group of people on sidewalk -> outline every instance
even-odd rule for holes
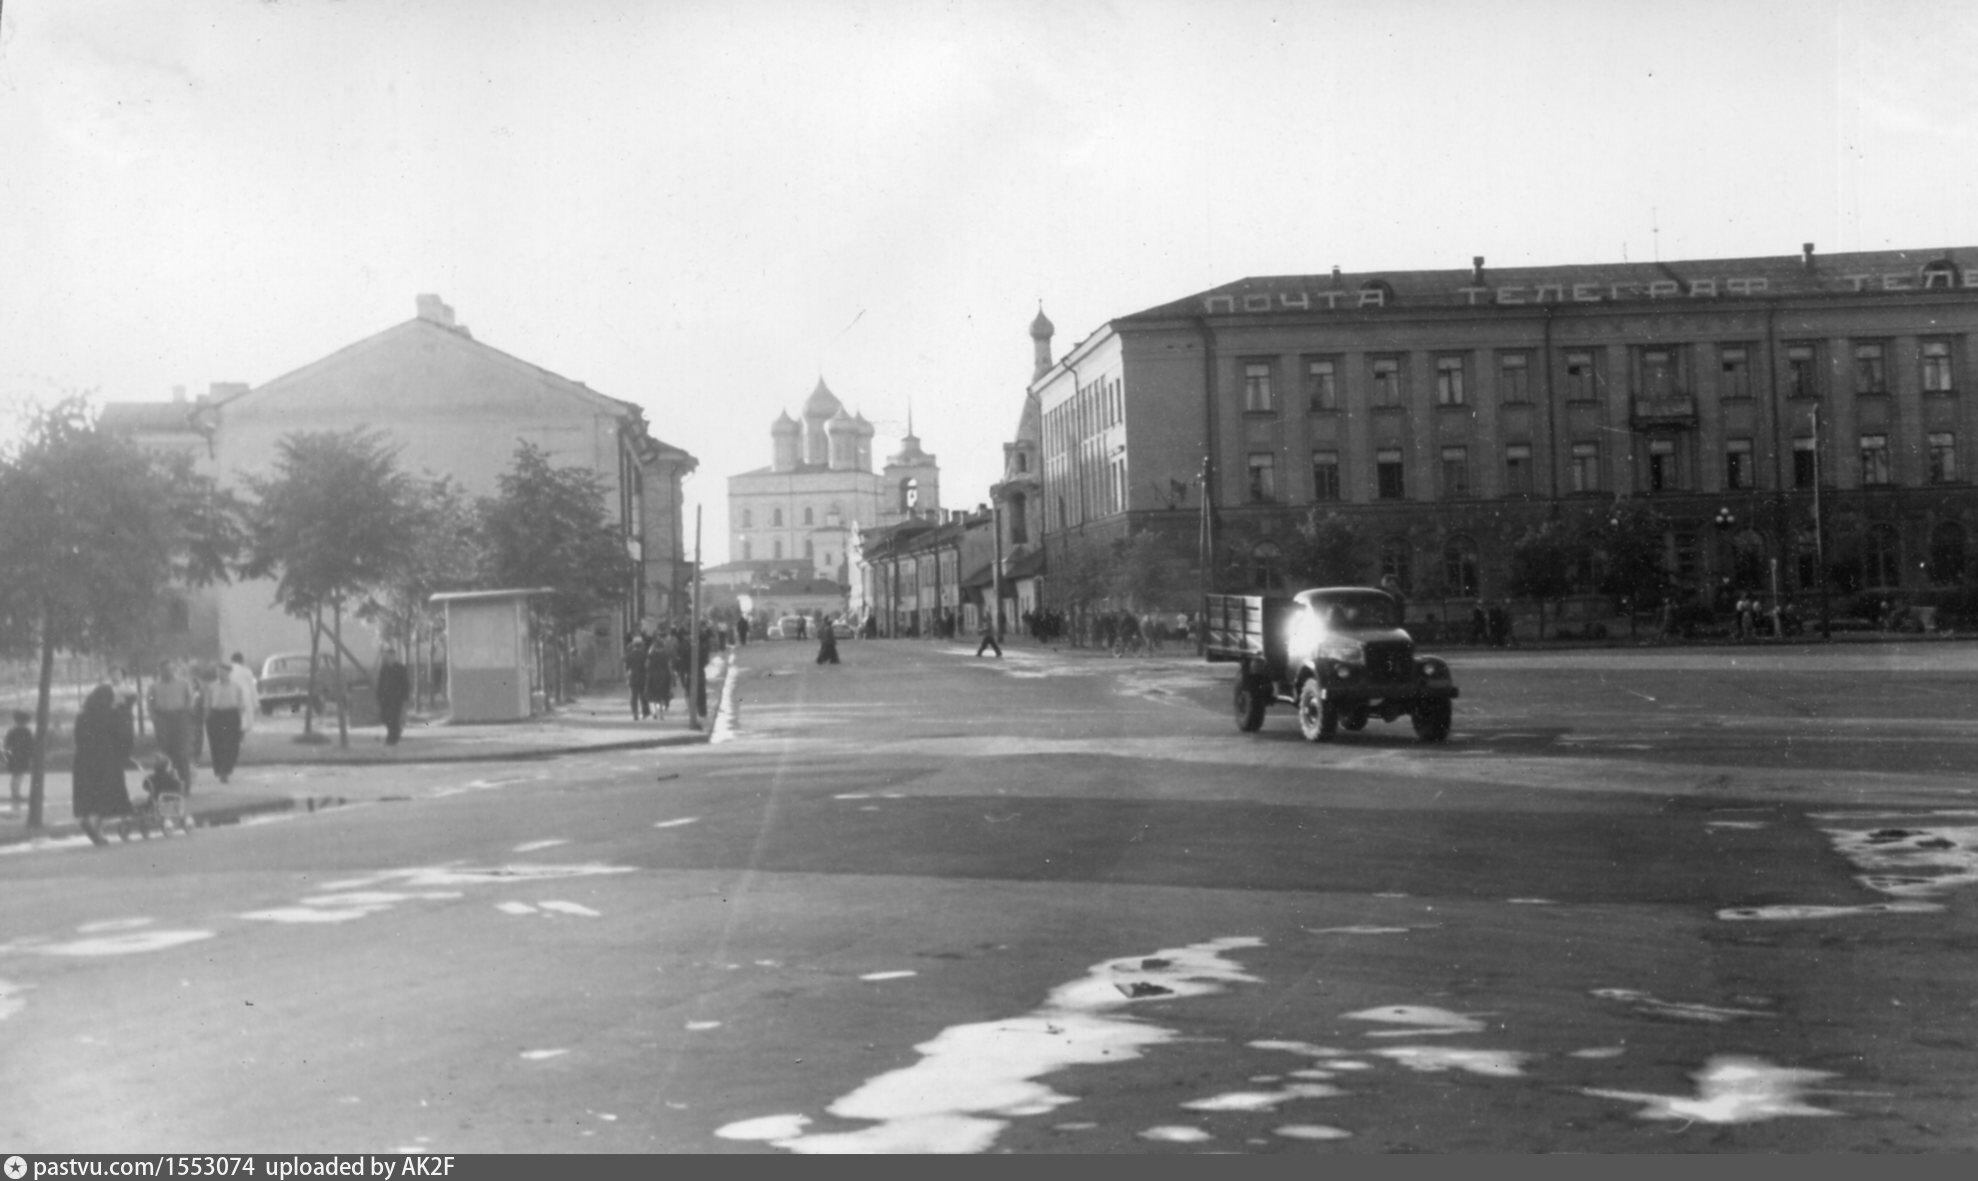
[[[158,754],[141,785],[149,801],[166,794],[190,796],[196,779],[195,764],[204,752],[217,779],[225,784],[237,765],[242,739],[257,712],[256,680],[237,652],[225,665],[190,670],[176,662],[164,662],[145,694]],[[73,725],[72,812],[83,831],[98,845],[108,843],[101,828],[105,822],[129,819],[136,811],[126,777],[136,746],[136,694],[102,682],[87,695]]]
[[[650,719],[656,715],[663,720],[672,706],[676,677],[683,691],[699,694],[694,711],[697,716],[705,715],[705,678],[696,678],[692,675],[694,639],[683,624],[649,634],[641,630],[627,635],[623,659],[629,689],[631,714],[634,720]],[[700,650],[704,656],[711,653],[718,637],[713,628],[704,624],[700,633]]]

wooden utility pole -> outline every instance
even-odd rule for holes
[[[701,639],[703,632],[701,623],[702,567],[701,539],[702,525],[702,508],[696,505],[695,562],[691,617],[689,623],[693,669],[688,688],[690,725],[697,730],[702,728],[701,710],[704,703],[704,684],[706,653],[703,649]]]

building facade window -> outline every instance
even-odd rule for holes
[[[1887,436],[1882,434],[1865,434],[1860,436],[1860,482],[1863,487],[1887,485],[1891,482],[1891,472]]]
[[[1411,551],[1407,538],[1399,536],[1390,536],[1382,540],[1380,547],[1381,581],[1385,586],[1391,578],[1394,586],[1404,593],[1412,592],[1412,570]]]
[[[1900,557],[1899,535],[1894,527],[1885,523],[1878,523],[1869,528],[1864,539],[1863,554],[1863,576],[1865,586],[1876,588],[1891,588],[1899,585]]]
[[[1686,384],[1682,379],[1680,351],[1667,345],[1637,349],[1637,393],[1643,397],[1653,399],[1677,397],[1684,393]]]
[[[1731,439],[1726,441],[1725,470],[1725,487],[1729,490],[1748,490],[1755,486],[1755,466],[1753,460],[1751,439]]]
[[[1376,494],[1378,499],[1397,500],[1405,498],[1404,467],[1401,449],[1380,449],[1376,455]]]
[[[1282,580],[1282,555],[1280,547],[1275,542],[1266,541],[1257,543],[1250,552],[1252,584],[1259,589],[1267,591],[1278,588]]]
[[[1572,492],[1595,492],[1601,489],[1599,469],[1599,445],[1593,442],[1579,442],[1571,445],[1569,461],[1569,485]]]
[[[1387,356],[1372,358],[1370,365],[1370,372],[1372,387],[1372,404],[1378,407],[1402,405],[1401,386],[1401,363],[1398,357]]]
[[[1966,567],[1966,531],[1957,522],[1945,521],[1937,524],[1931,532],[1929,572],[1932,582],[1938,585],[1955,585],[1963,581]]]
[[[1476,597],[1480,589],[1480,565],[1476,543],[1470,537],[1459,535],[1446,540],[1443,551],[1443,577],[1449,592],[1453,597]]]
[[[803,511],[803,522],[804,526],[809,527],[814,525],[814,511],[812,507],[806,506]]]
[[[1818,378],[1818,349],[1814,344],[1789,344],[1786,350],[1786,392],[1789,397],[1800,398],[1816,398],[1820,396],[1820,388]]]
[[[1793,440],[1793,479],[1795,489],[1806,490],[1813,488],[1818,477],[1818,462],[1815,439],[1811,437],[1798,437]]]
[[[1884,395],[1888,393],[1885,346],[1879,342],[1865,342],[1854,345],[1854,371],[1855,391],[1856,395]]]
[[[783,510],[779,508],[772,509],[772,527],[781,527],[783,524]]]
[[[1938,484],[1955,482],[1958,478],[1958,469],[1956,459],[1955,434],[1950,432],[1932,432],[1927,436],[1929,481]]]
[[[752,549],[752,542],[744,538],[741,544],[742,553],[742,557],[744,561],[752,560],[753,556]]]
[[[1341,486],[1339,457],[1337,451],[1318,451],[1313,453],[1312,461],[1313,501],[1338,501],[1341,497]]]
[[[1730,346],[1722,349],[1719,354],[1720,374],[1720,396],[1729,399],[1745,399],[1751,397],[1751,378],[1748,349],[1742,346]]]
[[[779,560],[783,558],[783,543],[780,539],[773,542],[773,558]]]
[[[1467,447],[1451,446],[1441,449],[1441,471],[1442,493],[1445,498],[1456,498],[1467,497],[1470,493],[1468,476]]]
[[[1925,341],[1922,346],[1921,357],[1921,388],[1926,392],[1948,393],[1954,391],[1952,348],[1948,341]]]
[[[1593,353],[1585,351],[1570,351],[1565,354],[1563,364],[1565,379],[1565,395],[1569,400],[1582,401],[1596,400],[1598,396],[1596,367]]]
[[[1331,357],[1307,358],[1306,365],[1306,393],[1309,410],[1317,412],[1332,411],[1338,409],[1337,372],[1337,359]]]
[[[807,560],[815,560],[815,555],[814,544],[813,540],[806,538],[804,544],[804,555]]]
[[[1273,367],[1269,361],[1246,361],[1244,365],[1244,383],[1245,411],[1253,413],[1268,413],[1274,410],[1272,381]]]
[[[1647,479],[1649,492],[1677,491],[1681,487],[1678,470],[1678,458],[1674,441],[1667,439],[1650,439],[1649,446]]]
[[[1251,453],[1248,457],[1248,500],[1253,503],[1272,502],[1276,497],[1274,455],[1267,453]]]
[[[743,518],[742,523],[744,529],[753,528],[753,513],[751,508],[744,508],[742,515]]]
[[[1461,406],[1466,404],[1465,374],[1466,360],[1461,356],[1441,356],[1436,359],[1436,380],[1437,404],[1441,406]]]
[[[1499,354],[1499,402],[1504,403],[1529,403],[1531,396],[1530,387],[1529,354],[1524,352],[1507,352]]]
[[[1532,494],[1533,488],[1531,449],[1528,444],[1510,444],[1505,448],[1506,494],[1522,496]]]

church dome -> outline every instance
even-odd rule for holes
[[[796,421],[791,418],[786,411],[779,414],[777,421],[773,424],[771,429],[773,435],[793,435],[799,433],[801,429]]]
[[[842,404],[826,385],[821,377],[804,405],[803,414],[804,419],[828,419],[843,412]]]
[[[1030,325],[1030,335],[1035,339],[1047,339],[1054,335],[1054,324],[1046,317],[1040,305],[1039,312]]]

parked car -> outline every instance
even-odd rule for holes
[[[768,634],[770,638],[781,639],[796,639],[800,634],[808,636],[809,632],[806,622],[802,617],[794,615],[781,617],[771,624]]]
[[[311,678],[309,652],[273,654],[264,662],[257,688],[260,710],[266,716],[285,706],[291,713],[300,712],[306,704],[315,712],[323,712],[326,706],[338,700],[335,663],[319,655],[315,675]],[[341,667],[346,682],[353,690],[368,684],[368,679],[358,667],[347,662]]]

